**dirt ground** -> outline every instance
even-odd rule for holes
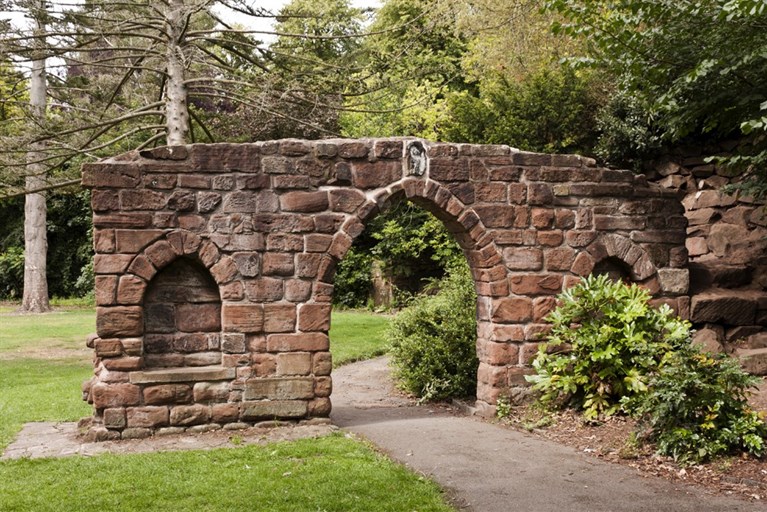
[[[704,488],[708,491],[723,495],[739,495],[753,501],[767,501],[767,457],[759,459],[749,456],[736,456],[719,459],[709,463],[684,467],[676,463],[671,458],[655,455],[652,446],[645,446],[638,449],[626,445],[634,426],[633,420],[623,417],[615,417],[599,424],[587,424],[573,411],[566,411],[551,415],[543,414],[530,406],[513,407],[511,416],[504,422],[509,427],[530,432],[536,435],[576,449],[597,458],[636,469],[641,475],[659,477],[675,482],[683,482]],[[763,377],[762,382],[751,397],[750,402],[755,410],[767,413],[767,379]]]

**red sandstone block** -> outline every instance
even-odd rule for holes
[[[475,183],[475,197],[477,201],[488,202],[494,203],[495,202],[506,202],[508,197],[507,190],[507,184],[502,182],[490,182],[486,183]]]
[[[494,366],[480,361],[477,375],[478,381],[496,387],[503,387],[506,383],[507,375],[505,366]]]
[[[264,325],[264,309],[262,304],[224,304],[222,310],[223,331],[249,333],[262,332]]]
[[[316,377],[314,383],[314,393],[315,397],[329,397],[332,392],[332,380],[330,376],[325,376],[323,377]]]
[[[105,428],[116,429],[122,429],[126,427],[126,412],[124,408],[112,408],[108,409],[105,409],[103,413],[103,420]]]
[[[302,252],[304,248],[304,237],[300,235],[294,234],[272,233],[267,236],[266,241],[266,247],[267,251],[288,252]]]
[[[267,351],[272,352],[305,351],[315,352],[316,351],[327,351],[329,348],[329,339],[327,334],[319,332],[311,332],[307,333],[287,334],[275,334],[267,336]]]
[[[596,231],[567,231],[566,236],[566,241],[569,246],[574,247],[584,247],[592,243],[596,239],[597,233]]]
[[[308,402],[307,411],[307,415],[310,417],[316,417],[320,418],[329,416],[331,411],[331,402],[329,398],[321,397],[323,398],[316,398]]]
[[[144,388],[142,392],[145,404],[150,405],[158,405],[181,404],[192,402],[192,389],[189,385],[183,384],[166,384],[164,385],[151,386]]]
[[[205,231],[206,225],[206,218],[202,216],[194,214],[179,214],[177,217],[178,227],[185,230],[197,232],[201,232]]]
[[[131,263],[128,269],[129,272],[144,279],[144,280],[149,281],[153,278],[157,271],[150,261],[143,255],[138,255]]]
[[[283,298],[284,290],[284,281],[281,279],[267,277],[263,277],[258,279],[249,280],[244,283],[246,295],[253,302],[267,302],[278,301]]]
[[[139,336],[143,334],[143,321],[142,308],[137,306],[120,306],[118,307],[97,307],[97,332],[100,337],[105,338],[122,337]]]
[[[305,189],[311,187],[311,181],[309,176],[305,175],[276,175],[271,178],[272,187],[276,190]]]
[[[538,297],[533,300],[532,322],[540,322],[556,307],[557,301],[555,297],[548,296],[544,297]]]
[[[135,230],[123,230],[119,229],[115,231],[117,252],[124,253],[136,253],[140,251],[145,247],[162,236],[165,232],[162,230],[153,229]]]
[[[110,306],[116,304],[116,293],[118,280],[117,276],[109,275],[95,275],[95,300],[97,306]]]
[[[312,360],[312,369],[311,373],[317,376],[325,376],[331,374],[332,366],[332,356],[330,352],[318,352],[313,355]]]
[[[226,402],[228,399],[230,391],[230,384],[227,382],[199,382],[194,384],[193,393],[195,403],[206,402]]]
[[[329,203],[327,191],[313,191],[309,192],[301,191],[288,192],[279,196],[281,211],[305,213],[314,213],[323,211],[329,208]]]
[[[93,234],[94,240],[93,246],[96,253],[114,253],[116,249],[115,233],[114,230],[108,229],[101,229],[99,230],[95,230]]]
[[[554,248],[544,250],[545,266],[547,271],[566,271],[570,269],[575,259],[575,250],[569,247],[558,247]]]
[[[175,406],[170,409],[170,424],[174,426],[188,426],[208,423],[210,420],[210,407],[202,404],[196,404],[194,405],[185,405]]]
[[[300,418],[305,417],[307,413],[307,401],[301,400],[268,400],[264,401],[246,401],[241,404],[241,419],[244,421],[249,421],[281,419]]]
[[[491,366],[500,366],[517,364],[518,360],[518,346],[507,343],[498,343],[490,341],[486,341],[480,345],[479,353],[479,357],[482,362]]]
[[[294,253],[278,253],[268,252],[263,255],[262,273],[266,276],[292,276],[295,270],[294,259]]]
[[[292,400],[311,399],[314,395],[313,385],[315,380],[310,377],[282,377],[280,378],[251,379],[246,383],[243,396],[244,400]]]
[[[322,234],[308,234],[305,239],[307,252],[327,252],[333,240],[332,235]]]
[[[204,265],[209,268],[217,262],[220,258],[220,254],[218,249],[215,244],[208,240],[202,241],[199,251],[199,256]]]
[[[121,274],[126,270],[134,257],[132,254],[96,254],[94,257],[94,273],[99,274]]]
[[[117,290],[117,303],[123,305],[132,305],[141,304],[147,284],[144,280],[133,275],[123,275],[120,278]]]
[[[164,190],[169,190],[175,188],[177,181],[177,175],[171,174],[154,174],[150,175],[145,175],[142,180],[143,185],[147,188],[150,188]]]
[[[93,221],[94,228],[146,228],[152,226],[152,215],[149,213],[114,213],[106,215],[94,214]]]
[[[209,176],[196,174],[179,174],[178,179],[178,186],[182,188],[203,189],[211,189],[211,179]]]
[[[345,159],[354,159],[365,158],[368,154],[368,150],[367,143],[361,142],[345,142],[338,145],[338,156]]]
[[[284,296],[285,300],[292,302],[307,302],[311,296],[312,288],[312,282],[308,280],[294,279],[285,281],[285,294]]]
[[[333,242],[328,252],[328,254],[339,260],[343,259],[346,254],[350,248],[353,242],[352,238],[345,233],[338,233],[334,238]]]
[[[255,353],[257,354],[252,354],[251,359],[253,369],[255,377],[267,377],[276,375],[276,355],[265,353]]]
[[[524,340],[524,328],[520,325],[494,325],[490,339],[494,341],[503,342],[514,341],[516,342]]]
[[[179,304],[176,309],[176,326],[180,332],[206,332],[217,331],[221,329],[221,305],[213,303],[205,303],[201,304]]]
[[[547,231],[537,231],[537,240],[539,244],[550,247],[554,247],[558,246],[562,244],[564,240],[564,236],[562,230],[551,230]]]
[[[108,384],[97,382],[91,389],[94,407],[98,409],[121,407],[140,404],[140,388],[136,385],[124,383],[118,384]]]
[[[295,330],[296,320],[296,306],[293,304],[264,304],[264,333],[278,333],[291,332]]]
[[[127,425],[130,429],[132,427],[155,428],[168,425],[168,408],[163,406],[146,406],[144,407],[132,407],[127,409]]]
[[[516,323],[529,321],[532,317],[532,299],[525,297],[507,297],[505,298],[497,299],[493,301],[492,321],[499,323]]]
[[[166,240],[159,240],[147,248],[145,252],[146,255],[151,262],[156,268],[161,269],[177,258],[177,256],[171,245]]]
[[[551,324],[527,324],[524,329],[525,331],[525,341],[536,341],[544,339],[546,335],[550,332],[551,328]]]
[[[130,189],[126,190],[121,190],[119,194],[121,210],[160,210],[165,208],[167,200],[163,193],[145,189]]]
[[[276,354],[277,370],[277,376],[306,376],[310,374],[312,369],[312,354],[308,352],[289,352]]]
[[[118,339],[108,339],[96,338],[93,343],[96,355],[99,357],[114,357],[122,355],[123,351],[123,347],[121,341]]]
[[[303,332],[326,332],[330,327],[331,306],[327,304],[304,304],[299,308],[298,329]]]
[[[124,357],[108,358],[103,359],[102,363],[107,370],[125,372],[139,370],[142,368],[143,362],[141,357],[129,356],[122,356]]]
[[[555,213],[552,209],[536,208],[531,208],[531,221],[532,227],[538,229],[549,228],[553,226],[555,217]]]
[[[594,259],[588,252],[582,251],[576,257],[570,269],[571,272],[579,276],[583,276],[584,277],[588,275],[593,271],[595,263]]]
[[[510,247],[503,250],[504,262],[509,269],[514,270],[540,270],[543,266],[543,252],[540,248],[524,247]]]
[[[317,276],[323,257],[323,255],[316,253],[309,254],[305,253],[296,255],[296,277],[303,278],[313,278]]]
[[[260,271],[260,254],[253,252],[240,252],[232,255],[232,259],[236,266],[236,268],[243,277],[255,277],[259,275]],[[237,273],[225,276],[229,279],[234,279]],[[226,272],[231,272],[231,269],[227,269]],[[215,264],[213,268],[217,268]]]
[[[238,281],[234,281],[221,285],[219,288],[221,295],[221,300],[232,301],[239,301],[243,299],[245,294],[244,289],[242,282]]]
[[[113,190],[93,190],[91,197],[91,204],[94,212],[99,212],[116,211],[120,209],[119,204],[119,197],[117,191]]]
[[[355,162],[352,167],[353,184],[356,188],[363,189],[371,189],[384,187],[400,179],[402,175],[401,163],[398,161],[379,161],[375,162]]]
[[[402,157],[403,153],[403,145],[402,141],[386,140],[380,140],[375,142],[374,147],[374,154],[375,158],[384,159],[398,159]]]
[[[185,212],[194,211],[196,208],[196,197],[193,192],[185,191],[174,191],[168,199],[167,208],[174,211]]]
[[[211,422],[216,423],[223,424],[235,422],[239,419],[240,411],[240,403],[216,403],[211,405],[211,413],[210,418]]]
[[[211,274],[217,283],[226,283],[235,279],[238,272],[237,266],[234,260],[228,256],[224,256],[216,263],[210,267]]]
[[[336,233],[345,221],[346,217],[344,215],[335,213],[327,213],[313,216],[314,222],[314,228],[317,232],[324,233]]]
[[[563,276],[558,274],[530,274],[528,275],[515,275],[510,278],[512,291],[514,294],[531,296],[536,295],[557,295],[562,289]]]

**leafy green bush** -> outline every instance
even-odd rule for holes
[[[467,266],[464,262],[450,268],[446,277],[439,282],[439,291],[434,295],[424,295],[415,299],[411,306],[401,311],[391,323],[386,335],[387,340],[391,345],[392,364],[398,384],[402,389],[425,400],[440,399],[453,396],[470,396],[476,394],[476,375],[478,364],[476,353],[476,297],[473,281]]]
[[[738,450],[761,456],[765,453],[765,439],[767,427],[758,413],[749,408],[747,401],[748,390],[756,385],[759,379],[744,372],[739,365],[738,361],[724,354],[715,355],[701,352],[696,346],[686,346],[665,357],[659,371],[649,381],[647,391],[626,401],[626,405],[639,420],[639,439],[656,442],[660,453],[671,456],[682,462],[698,462]]]
[[[537,373],[527,377],[542,394],[541,402],[584,409],[585,418],[594,419],[602,415],[611,415],[619,411],[621,398],[645,391],[649,374],[654,371],[665,354],[689,343],[689,323],[676,318],[667,304],[656,310],[648,304],[650,297],[649,292],[635,284],[629,285],[611,280],[605,275],[588,277],[576,286],[559,295],[560,305],[546,317],[553,326],[546,343],[542,344],[533,365]]]
[[[338,306],[350,308],[359,308],[367,305],[372,289],[372,256],[353,245],[344,258],[339,264],[334,282],[333,304]]]
[[[22,248],[18,247],[9,247],[7,251],[0,253],[0,298],[14,299],[20,297],[23,292],[24,266],[24,252]]]

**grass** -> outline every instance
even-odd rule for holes
[[[4,511],[41,511],[77,510],[82,512],[110,510],[131,511],[310,511],[391,511],[395,510],[450,511],[438,487],[433,483],[410,472],[377,453],[364,444],[338,434],[322,438],[255,446],[207,451],[170,452],[121,456],[107,455],[90,458],[74,457],[62,459],[23,460],[0,463],[0,502]]]
[[[0,353],[16,352],[20,353],[42,349],[85,349],[85,341],[88,334],[95,331],[95,310],[91,308],[83,309],[59,310],[41,315],[4,314],[0,309]]]
[[[26,359],[0,360],[0,451],[11,441],[24,423],[34,421],[74,421],[90,415],[92,411],[91,406],[81,400],[80,384],[92,375],[92,368],[89,362],[76,359],[56,360]]]
[[[384,333],[390,321],[390,317],[362,311],[333,311],[332,316],[332,322],[330,332],[330,346],[335,367],[345,364],[382,355],[387,352],[388,347],[384,340]]]

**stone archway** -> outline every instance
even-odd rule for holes
[[[629,172],[598,168],[592,160],[573,155],[550,155],[520,152],[509,147],[434,143],[411,139],[313,141],[288,140],[239,145],[194,145],[135,152],[84,167],[83,185],[92,188],[98,302],[95,376],[85,389],[95,409],[94,437],[147,435],[169,424],[155,418],[186,417],[184,411],[201,411],[196,419],[172,428],[203,428],[206,423],[252,422],[260,419],[324,417],[330,413],[331,382],[328,332],[335,267],[369,220],[392,197],[402,196],[435,212],[457,238],[469,261],[478,294],[478,404],[491,410],[499,393],[524,385],[524,377],[546,326],[542,319],[553,306],[555,295],[587,274],[604,258],[617,257],[662,300],[683,313],[687,305],[685,227],[682,207],[676,197]],[[152,405],[139,381],[144,367],[135,340],[144,333],[137,326],[144,314],[146,285],[158,269],[193,252],[210,272],[221,290],[221,334],[242,350],[224,355],[221,365],[233,376],[213,392]]]

